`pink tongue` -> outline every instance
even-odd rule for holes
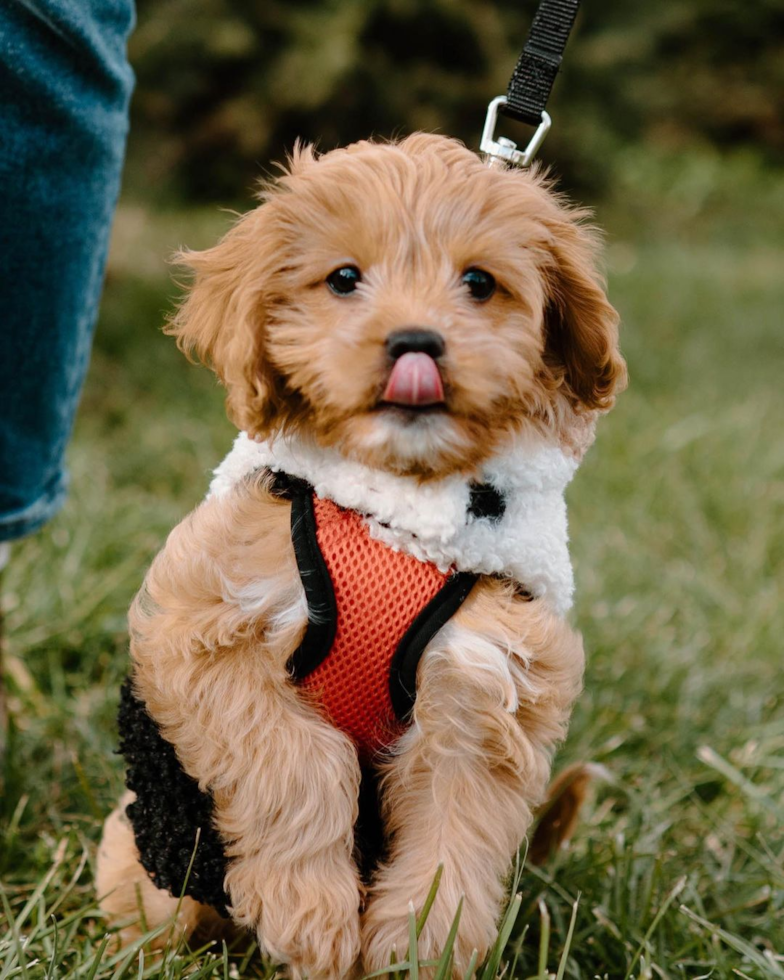
[[[393,404],[409,406],[424,406],[444,402],[444,392],[440,374],[436,363],[428,354],[421,352],[409,352],[404,354],[396,361],[383,396],[383,400]]]

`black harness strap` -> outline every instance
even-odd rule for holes
[[[290,658],[287,666],[292,678],[301,680],[317,668],[327,657],[334,641],[337,627],[337,607],[332,581],[317,540],[312,488],[306,481],[281,473],[274,473],[272,492],[291,501],[291,534],[297,564],[307,601],[308,621],[305,634],[300,645]]]
[[[523,51],[511,77],[507,92],[507,103],[502,109],[503,113],[519,121],[535,126],[540,124],[550,93],[561,64],[563,53],[579,7],[580,0],[541,0]]]
[[[425,648],[438,631],[449,621],[467,598],[478,578],[476,574],[468,572],[457,572],[452,575],[436,595],[421,611],[410,625],[400,642],[393,656],[390,667],[389,688],[392,705],[398,719],[402,721],[408,720],[415,704],[417,683],[417,669]]]
[[[308,623],[303,640],[289,660],[288,668],[294,680],[302,680],[326,659],[334,641],[337,625],[337,607],[332,581],[318,543],[312,489],[306,481],[276,472],[273,482],[273,492],[292,501],[291,524],[293,546],[308,605]],[[436,595],[418,614],[405,633],[393,655],[390,666],[389,686],[391,702],[398,720],[405,721],[410,714],[415,700],[417,667],[425,648],[435,634],[456,612],[468,596],[477,578],[475,574],[463,572],[451,575]],[[488,485],[472,485],[469,512],[474,518],[500,519],[506,505],[498,491]]]

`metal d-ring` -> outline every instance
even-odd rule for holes
[[[498,96],[489,103],[480,145],[480,151],[488,156],[488,165],[495,166],[511,165],[525,167],[531,163],[542,144],[552,124],[551,116],[544,110],[541,114],[541,122],[524,150],[518,149],[516,143],[505,137],[494,138],[499,109],[507,103],[507,96]]]

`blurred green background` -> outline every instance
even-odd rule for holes
[[[784,594],[784,384],[784,6],[780,0],[660,0],[656,3],[586,0],[550,102],[555,126],[540,155],[572,196],[593,206],[606,233],[610,294],[620,311],[631,385],[608,418],[568,495],[578,591],[575,619],[589,651],[586,687],[557,765],[590,758],[609,772],[567,853],[523,878],[524,904],[510,950],[508,976],[545,978],[564,954],[573,902],[580,899],[564,977],[784,978]],[[14,731],[0,806],[0,879],[16,931],[0,937],[0,974],[16,977],[25,955],[51,976],[122,977],[124,964],[99,947],[106,928],[96,909],[90,870],[101,822],[123,787],[114,721],[119,683],[127,668],[126,609],[169,529],[198,501],[234,433],[223,415],[221,391],[208,371],[187,364],[160,329],[178,291],[166,259],[176,247],[212,245],[233,219],[223,208],[250,208],[254,184],[299,136],[327,148],[360,137],[434,128],[476,147],[488,100],[504,91],[536,3],[385,0],[139,0],[139,21],[130,49],[138,80],[127,166],[93,359],[71,451],[72,492],[64,512],[38,535],[16,547],[3,584]],[[225,976],[230,964],[211,951],[125,967],[145,976]],[[240,960],[240,975],[272,976],[268,965]],[[69,924],[58,941],[52,920]]]
[[[373,134],[388,136],[417,129],[438,130],[475,145],[487,101],[504,91],[537,4],[528,0],[138,0],[139,21],[130,49],[137,76],[128,188],[155,186],[184,199],[224,200],[241,197],[271,158],[279,159],[296,137],[314,140],[325,149]],[[598,197],[608,194],[626,171],[625,152],[631,144],[655,153],[736,152],[745,147],[769,165],[784,159],[784,5],[778,0],[660,0],[656,3],[596,0],[584,3],[550,106],[556,124],[545,151],[571,187]]]

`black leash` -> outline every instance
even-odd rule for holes
[[[542,0],[534,18],[528,38],[511,78],[507,92],[507,101],[502,110],[504,114],[529,125],[538,126],[560,67],[564,52],[581,0]]]
[[[510,80],[506,96],[499,96],[489,104],[480,150],[488,155],[490,165],[513,164],[525,167],[531,162],[551,126],[551,120],[546,110],[547,102],[562,61],[563,53],[579,8],[580,0],[541,0],[533,21],[526,43]],[[519,150],[514,142],[503,137],[496,139],[494,133],[499,111],[515,120],[538,127],[525,150]]]

